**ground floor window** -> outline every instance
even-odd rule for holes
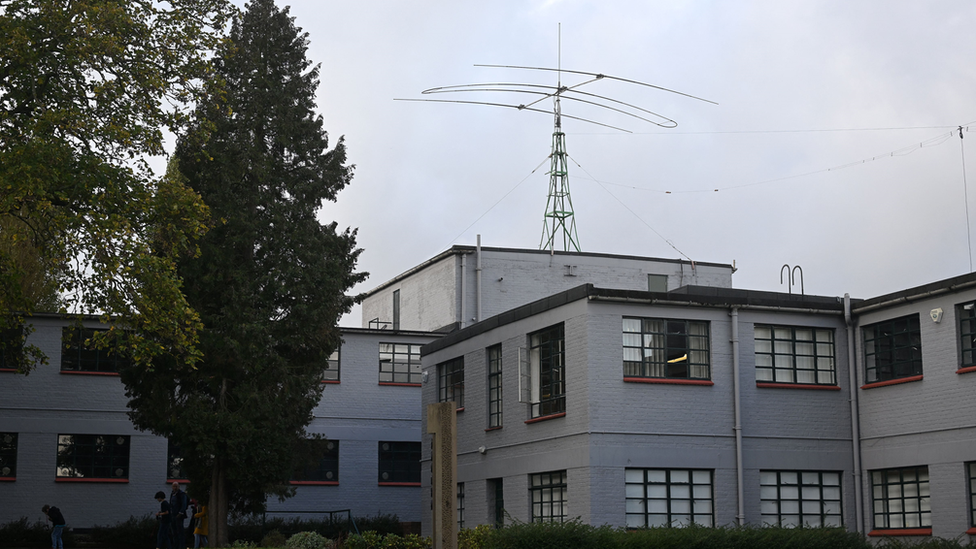
[[[17,453],[18,437],[17,433],[0,433],[0,480],[12,480],[16,478]]]
[[[419,485],[421,481],[421,442],[379,442],[379,466],[378,479],[381,484],[394,484]]]
[[[556,471],[530,475],[531,522],[564,522],[567,517],[567,471]]]
[[[292,481],[304,483],[334,483],[339,481],[339,440],[311,440],[307,442],[315,448],[314,458],[293,473]]]
[[[496,478],[487,480],[488,507],[492,512],[492,516],[493,522],[496,528],[500,528],[504,526],[504,503],[503,478]]]
[[[93,435],[64,434],[58,435],[57,478],[76,478],[114,480],[128,480],[129,464],[130,436],[118,435]]]
[[[167,439],[167,470],[166,474],[167,482],[174,480],[187,480],[187,476],[182,464],[184,459],[183,454],[179,445]]]
[[[783,527],[838,527],[843,526],[841,500],[841,472],[796,471],[760,471],[761,516],[764,524]]]
[[[637,528],[663,526],[686,526],[693,524],[709,527],[713,526],[714,521],[713,472],[709,470],[667,469],[625,469],[626,493],[626,522],[628,528]]]
[[[457,525],[458,531],[464,528],[464,520],[465,502],[464,497],[465,491],[465,487],[464,483],[458,483],[457,486],[456,498],[457,510]]]
[[[875,529],[923,528],[931,527],[931,513],[929,487],[929,476],[927,466],[871,471],[874,526]]]
[[[970,526],[976,527],[976,462],[970,462],[966,464],[968,480],[968,489],[970,505],[970,520],[971,518]]]

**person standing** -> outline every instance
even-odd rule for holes
[[[64,549],[62,537],[65,520],[59,509],[45,504],[42,508],[42,511],[53,526],[51,537],[52,543],[52,549]]]
[[[172,549],[171,538],[172,540],[172,533],[171,529],[172,523],[172,517],[170,503],[166,501],[166,496],[163,491],[159,491],[155,494],[155,498],[160,504],[160,511],[155,514],[158,521],[158,528],[156,540],[156,549]]]
[[[206,505],[201,505],[198,512],[193,515],[197,520],[196,528],[194,530],[194,549],[205,548],[208,546],[208,531],[209,523]]]
[[[173,545],[176,549],[186,549],[184,522],[186,516],[188,505],[188,498],[185,492],[181,491],[179,482],[172,482],[172,490],[169,501],[170,507],[170,513],[172,517],[172,529],[173,535],[172,539]]]

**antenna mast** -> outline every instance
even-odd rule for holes
[[[552,139],[552,151],[550,157],[550,183],[546,211],[544,215],[543,231],[539,249],[547,249],[554,253],[556,237],[561,231],[563,251],[581,251],[577,234],[569,184],[565,136],[561,126],[561,113],[560,98],[565,88],[561,84],[561,24],[560,22],[557,41],[557,90],[553,93],[554,107],[554,129]]]

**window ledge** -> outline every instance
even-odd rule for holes
[[[10,368],[0,368],[0,373],[16,373],[17,371],[16,369]]]
[[[336,481],[289,481],[289,485],[304,486],[338,486],[340,482]]]
[[[918,375],[901,378],[870,383],[861,386],[861,389],[869,389],[911,382],[920,381],[923,379],[923,375]]]
[[[973,372],[976,372],[976,366],[971,366],[967,367],[961,368],[956,371],[957,374],[961,374]]]
[[[0,482],[12,482],[16,481],[16,477],[0,477]]]
[[[794,383],[761,382],[757,381],[756,386],[760,388],[798,389],[807,390],[823,390],[838,391],[842,389],[837,385],[798,384]]]
[[[66,477],[56,477],[54,482],[63,482],[94,483],[128,483],[130,479],[104,478],[88,478]]]
[[[381,386],[392,386],[415,387],[420,387],[423,385],[420,383],[410,383],[388,382],[379,382],[378,384]]]
[[[548,420],[558,418],[565,417],[567,413],[563,412],[552,414],[538,417],[527,420],[523,423],[530,424]]]
[[[502,426],[497,426],[495,427],[490,427],[485,429],[485,432],[496,431],[502,429]]]
[[[637,383],[665,384],[713,386],[715,384],[710,380],[686,379],[662,378],[625,377],[623,379],[624,382]]]
[[[932,527],[927,528],[917,528],[895,529],[876,529],[869,532],[868,536],[874,537],[889,536],[932,536]]]
[[[975,527],[968,529],[965,533],[969,535],[976,535],[976,527]]]
[[[340,381],[338,380],[321,380],[321,383],[324,384],[340,384]]]
[[[117,372],[104,372],[88,371],[66,370],[61,370],[60,373],[64,375],[79,375],[102,376],[118,377],[121,375]]]
[[[458,413],[462,412],[466,409],[463,406],[462,407],[456,408],[455,412]]]
[[[384,482],[380,481],[382,482],[378,482],[378,486],[404,487],[420,487],[422,483],[418,482]]]
[[[181,484],[190,484],[190,481],[186,479],[168,479],[164,482],[169,485],[175,482]]]

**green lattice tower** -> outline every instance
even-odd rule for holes
[[[566,152],[565,137],[561,127],[561,114],[559,100],[559,94],[563,89],[560,85],[555,97],[555,124],[552,142],[551,164],[550,171],[550,184],[540,249],[548,249],[554,251],[557,234],[562,233],[563,251],[581,251],[577,234],[569,185],[567,156]]]

